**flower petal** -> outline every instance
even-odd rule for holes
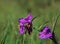
[[[45,35],[47,39],[48,38],[52,36],[52,35],[53,34],[49,33]]]
[[[46,32],[49,28],[50,27],[46,26],[43,28],[43,32]]]
[[[28,16],[24,19],[28,22],[31,22],[32,17],[30,13],[28,13]]]
[[[25,18],[21,18],[17,21],[20,23],[22,23],[26,22]]]
[[[22,34],[24,33],[24,27],[23,23],[20,23],[19,33]]]
[[[51,33],[45,34],[42,32],[40,32],[38,36],[40,39],[45,39],[51,37],[53,35]]]
[[[43,34],[39,35],[41,36],[37,36],[41,39],[44,39],[45,37],[45,35]]]
[[[30,22],[31,22],[32,15],[31,17],[31,15],[30,12],[26,18],[19,18],[18,23],[19,21],[20,28],[19,29],[19,33],[22,34],[24,33],[24,24]]]

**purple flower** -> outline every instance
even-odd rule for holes
[[[52,36],[52,32],[51,34],[50,30],[48,26],[47,26],[43,27],[43,29],[41,31],[41,33],[40,31],[38,37],[41,39],[46,39],[51,37]]]
[[[24,28],[25,28],[24,24],[27,23],[31,23],[31,21],[32,17],[30,13],[28,13],[28,15],[24,18],[19,18],[18,22],[19,22],[20,27],[19,28],[19,33],[22,34],[24,33]],[[28,24],[28,26],[29,26],[29,25]]]

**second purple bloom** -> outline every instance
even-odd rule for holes
[[[52,35],[51,31],[50,33],[50,28],[48,26],[44,26],[42,30],[41,29],[41,33],[40,31],[38,37],[41,39],[46,39],[51,37]]]

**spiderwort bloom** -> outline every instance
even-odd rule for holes
[[[52,35],[51,31],[50,33],[50,28],[48,26],[44,26],[42,30],[41,29],[41,33],[40,31],[38,37],[41,39],[46,39],[51,37]]]
[[[19,29],[19,33],[22,34],[24,33],[24,29],[25,27],[28,32],[30,35],[30,29],[32,25],[31,21],[32,17],[30,13],[28,13],[28,15],[24,18],[19,18],[19,20],[18,20],[20,28]],[[25,26],[25,24],[26,24],[26,25]],[[31,30],[32,30],[32,29],[31,28]]]

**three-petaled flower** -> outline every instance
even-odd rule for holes
[[[41,29],[41,33],[40,31],[38,37],[41,39],[46,39],[51,37],[52,35],[51,31],[50,33],[50,28],[48,26],[44,26],[42,30]]]
[[[24,29],[25,27],[28,32],[30,34],[32,30],[32,29],[31,25],[32,27],[32,22],[31,21],[32,17],[30,13],[28,13],[28,15],[24,18],[19,18],[18,23],[19,21],[19,27],[20,25],[19,29],[19,33],[22,34],[24,33]],[[31,29],[30,30],[30,28],[31,28]]]

